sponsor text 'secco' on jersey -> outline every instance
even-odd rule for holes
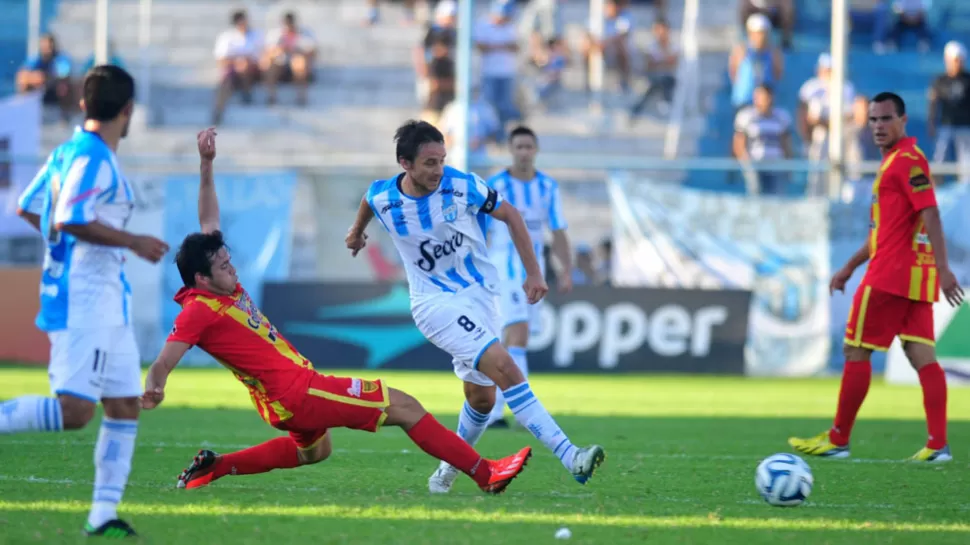
[[[408,196],[402,190],[403,173],[389,179],[376,181],[371,185],[366,198],[374,214],[389,234],[401,257],[408,279],[412,303],[424,297],[447,292],[455,292],[478,284],[493,293],[497,293],[497,272],[488,255],[486,244],[487,217],[502,205],[502,198],[476,174],[467,174],[447,166],[438,187],[434,192],[419,198]]]
[[[121,173],[114,153],[98,134],[77,129],[70,140],[55,149],[18,201],[19,208],[40,216],[42,233],[47,244],[43,267],[40,290],[40,310],[36,323],[42,331],[55,331],[70,328],[125,326],[129,324],[130,288],[124,273],[125,250],[86,242],[58,229],[57,226],[89,224],[96,221],[121,231],[131,216],[134,200],[132,188]]]

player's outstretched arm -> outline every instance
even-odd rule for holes
[[[548,291],[548,287],[543,279],[543,275],[532,245],[532,241],[525,223],[520,214],[513,206],[505,206],[499,205],[491,212],[491,216],[507,225],[514,245],[526,271],[527,277],[524,289],[531,305],[542,299]]]
[[[200,159],[200,183],[198,207],[198,212],[201,231],[205,233],[211,233],[220,230],[220,213],[214,181],[214,168],[213,163],[216,156],[216,143],[215,138],[217,134],[213,127],[200,132],[197,136]]]
[[[374,217],[374,213],[365,195],[362,199],[356,216],[355,221],[349,230],[345,240],[347,246],[351,251],[354,258],[366,245],[366,239],[368,238],[365,232],[367,226]]]
[[[857,268],[869,260],[870,252],[870,242],[868,237],[862,247],[854,253],[843,267],[834,274],[830,282],[830,294],[834,294],[835,291],[845,292],[845,286],[852,275]]]
[[[167,341],[161,352],[147,372],[144,393],[141,406],[145,409],[152,409],[158,406],[164,398],[164,390],[168,377],[184,356],[184,355],[191,346],[187,343],[176,341]]]

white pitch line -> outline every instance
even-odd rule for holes
[[[756,455],[711,455],[680,453],[634,453],[631,457],[635,459],[706,460],[739,461],[754,461],[761,460],[764,456]],[[178,442],[136,442],[136,447],[149,448],[219,449],[228,450],[236,450],[248,448],[260,442],[255,439],[253,443],[239,444],[203,441],[198,443]],[[56,441],[42,441],[15,440],[2,442],[6,445],[31,446],[94,446],[94,441],[70,441],[66,440]],[[422,451],[406,449],[344,449],[336,448],[333,452],[351,454],[376,454],[380,455],[399,454],[418,454]],[[879,464],[915,464],[907,459],[874,459],[850,458],[839,460],[825,460],[826,463]]]
[[[914,506],[904,506],[880,503],[866,503],[844,504],[807,501],[804,506],[828,509],[865,509],[914,510]],[[68,479],[53,479],[31,476],[20,476],[0,475],[0,481],[17,482],[27,484],[54,485],[93,485],[93,481]],[[712,505],[702,503],[696,499],[651,495],[644,498],[650,501],[691,505],[709,510]],[[594,493],[574,494],[551,491],[544,493],[528,492],[527,497],[545,497],[579,499],[586,499],[596,497]],[[965,504],[949,505],[930,504],[919,506],[916,511],[932,511],[947,510],[970,511],[970,505]],[[331,490],[319,487],[273,486],[272,492],[330,492]],[[234,483],[226,483],[222,481],[212,487],[237,490],[268,491],[268,486],[257,486]],[[745,499],[744,500],[716,501],[713,505],[766,505],[764,501]],[[168,486],[135,481],[126,486],[131,487],[157,490]],[[471,497],[475,493],[457,493],[450,496]]]
[[[249,490],[266,492],[270,491],[275,492],[326,492],[330,493],[334,490],[320,487],[279,486],[275,485],[269,486],[264,485],[260,486],[237,483],[226,483],[223,479],[216,484],[210,485],[219,489]],[[31,476],[13,476],[0,474],[0,481],[17,482],[28,484],[55,485],[77,485],[92,486],[94,481],[69,479],[53,479]],[[593,493],[572,494],[552,491],[544,493],[529,493],[528,497],[545,497],[586,499],[594,497]],[[155,489],[170,488],[175,489],[175,484],[171,486],[135,481],[127,483],[127,487]],[[451,496],[471,497],[479,495],[474,493],[455,493]]]

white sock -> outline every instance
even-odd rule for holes
[[[527,381],[507,389],[503,393],[507,403],[519,424],[526,428],[558,457],[567,470],[572,471],[572,463],[576,448],[533,393]]]
[[[97,528],[109,521],[117,518],[117,507],[121,500],[126,486],[131,467],[138,424],[137,420],[115,419],[104,417],[95,449],[94,458],[96,470],[92,508],[87,521],[92,527]]]
[[[32,395],[27,395],[0,403],[0,434],[5,434],[29,431],[63,431],[63,419],[61,406],[58,399]]]
[[[460,413],[457,434],[470,445],[474,446],[478,441],[487,427],[488,423],[488,415],[480,413],[471,407],[466,400]]]
[[[513,360],[522,373],[524,377],[528,378],[528,373],[527,352],[525,347],[515,346],[509,346],[507,349]],[[504,417],[505,401],[501,390],[496,388],[495,404],[489,416],[489,424],[500,420]]]

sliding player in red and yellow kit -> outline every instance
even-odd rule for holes
[[[957,306],[962,302],[963,292],[949,268],[941,221],[927,160],[914,139],[905,135],[905,105],[900,97],[891,93],[880,93],[870,102],[869,119],[875,142],[882,149],[883,161],[872,187],[871,222],[870,235],[866,243],[832,279],[830,289],[842,291],[855,269],[869,260],[867,272],[855,294],[846,329],[844,344],[845,364],[834,425],[830,430],[810,438],[789,438],[789,445],[804,454],[836,458],[849,457],[849,437],[857,414],[867,394],[871,378],[870,356],[873,350],[887,351],[895,337],[899,337],[910,363],[918,373],[922,388],[929,440],[910,460],[925,462],[945,462],[953,459],[947,441],[946,405],[947,389],[944,371],[936,361],[933,306],[941,289],[950,305]]]
[[[321,462],[332,453],[329,428],[342,427],[374,432],[383,425],[400,426],[423,451],[460,469],[488,493],[500,493],[521,472],[532,451],[528,446],[514,455],[495,461],[484,459],[460,437],[443,426],[412,397],[381,382],[322,375],[286,340],[282,337],[255,305],[239,283],[219,228],[219,213],[212,173],[212,161],[215,156],[214,130],[210,129],[199,134],[199,151],[203,161],[198,210],[202,232],[185,237],[175,260],[185,285],[174,298],[182,307],[167,342],[147,374],[142,407],[153,409],[163,400],[167,378],[189,348],[196,345],[214,357],[245,384],[261,417],[271,426],[290,433],[239,452],[222,455],[206,450],[200,451],[177,481],[180,488],[198,488],[226,475],[245,475]]]

